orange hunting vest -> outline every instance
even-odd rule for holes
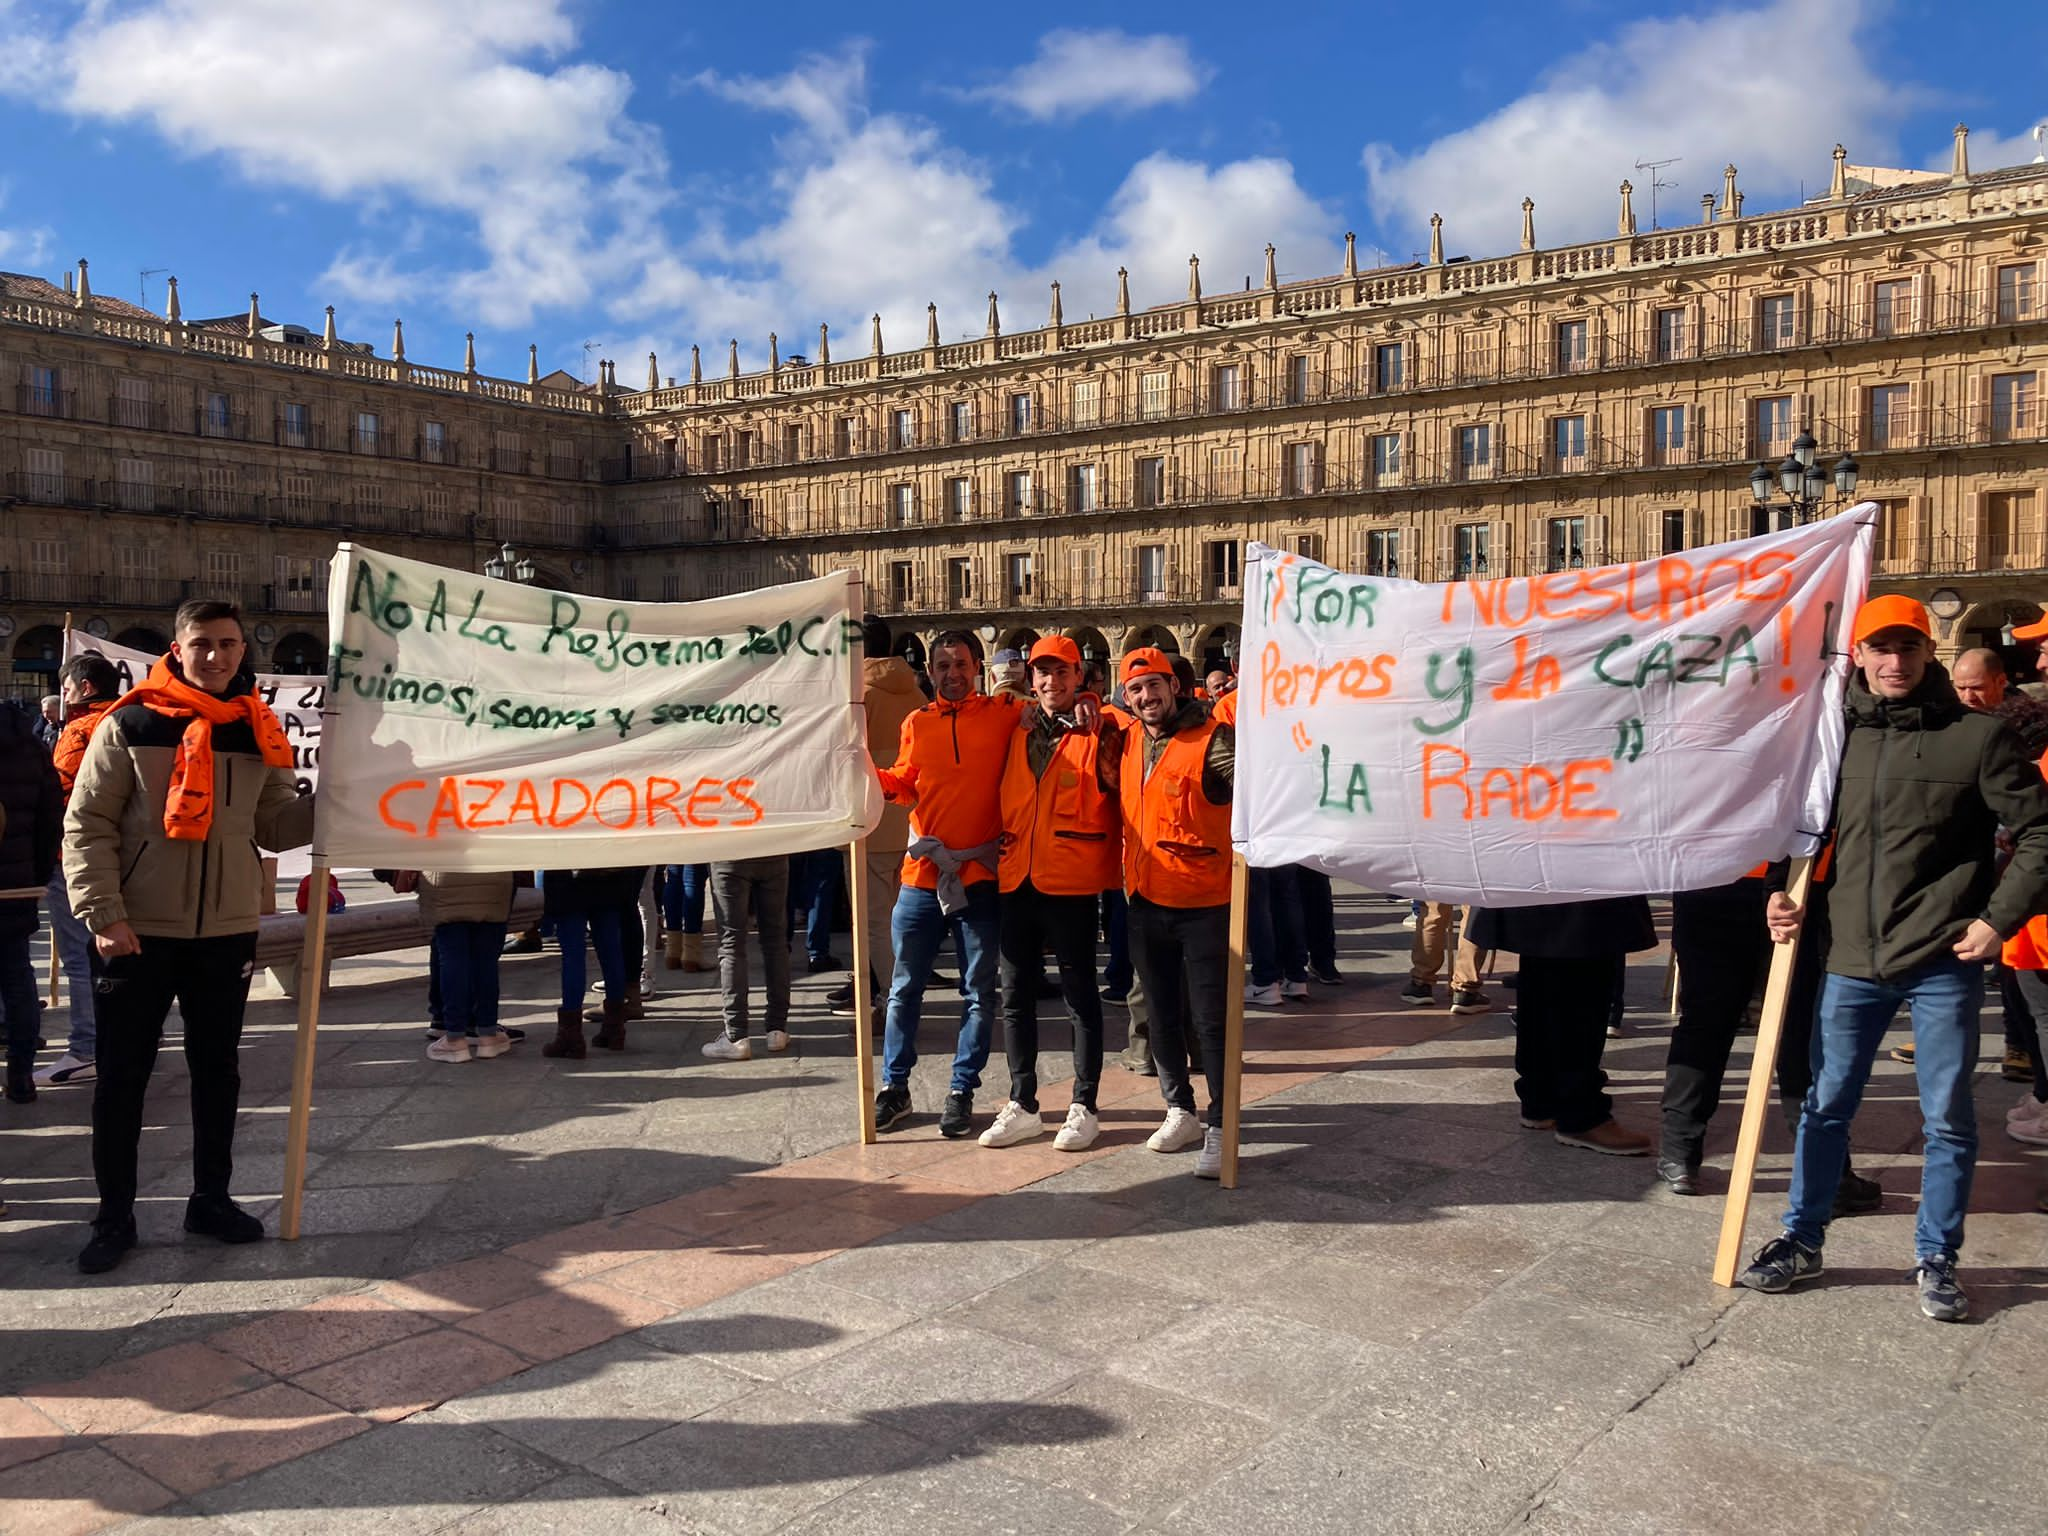
[[[1202,793],[1203,763],[1217,722],[1212,718],[1171,736],[1149,778],[1144,767],[1146,739],[1142,726],[1127,731],[1119,778],[1124,824],[1125,887],[1128,893],[1167,907],[1194,908],[1229,904],[1231,880],[1231,807],[1211,804]]]
[[[999,884],[1004,894],[1014,890],[1027,878],[1040,893],[1058,896],[1092,896],[1118,885],[1119,824],[1116,806],[1102,790],[1097,777],[1097,737],[1072,731],[1060,740],[1042,776],[1032,774],[1027,753],[1027,729],[1018,728],[1010,743],[1001,782],[1002,829],[1011,839],[1000,859]]]

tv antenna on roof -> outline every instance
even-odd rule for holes
[[[584,382],[589,382],[588,376],[590,371],[590,354],[595,350],[608,344],[589,340],[582,344]]]
[[[138,281],[139,301],[144,308],[148,307],[146,288],[147,280],[150,276],[161,275],[169,271],[169,268],[140,268]]]
[[[1649,161],[1639,160],[1635,162],[1635,167],[1639,172],[1646,171],[1650,172],[1650,204],[1651,226],[1653,232],[1659,228],[1657,211],[1659,189],[1673,188],[1677,183],[1662,180],[1659,173],[1663,169],[1682,162],[1682,157],[1672,157],[1666,159]]]

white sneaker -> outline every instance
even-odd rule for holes
[[[780,1029],[769,1029],[766,1036],[766,1042],[767,1050],[772,1053],[778,1053],[786,1051],[790,1044],[790,1036],[788,1031]]]
[[[2048,1104],[2035,1098],[2030,1086],[2023,1093],[2019,1100],[2006,1114],[2006,1121],[2033,1120],[2048,1117]],[[41,1073],[36,1076],[39,1082],[43,1080]],[[62,1060],[71,1060],[68,1056]]]
[[[1244,993],[1244,1000],[1247,1005],[1262,1007],[1278,1007],[1282,1001],[1282,989],[1279,983],[1270,983],[1263,986],[1247,984]]]
[[[501,1030],[480,1034],[473,1041],[474,1054],[477,1059],[491,1059],[504,1054],[510,1051],[512,1043]]]
[[[433,1060],[453,1063],[470,1061],[471,1057],[470,1042],[466,1036],[445,1036],[427,1047],[426,1055]]]
[[[1177,1152],[1202,1141],[1204,1137],[1203,1127],[1194,1112],[1177,1107],[1169,1107],[1162,1125],[1147,1139],[1147,1146],[1153,1151],[1163,1153]]]
[[[1287,1001],[1294,1002],[1308,1002],[1310,995],[1307,980],[1286,981],[1281,984],[1282,997]]]
[[[93,1081],[96,1075],[94,1060],[80,1058],[68,1051],[50,1064],[33,1072],[33,1081],[40,1086],[52,1086]]]
[[[1197,1178],[1214,1179],[1220,1178],[1222,1159],[1222,1132],[1220,1127],[1211,1127],[1204,1130],[1201,1147],[1196,1160],[1194,1173]]]
[[[702,1055],[709,1059],[725,1061],[743,1061],[752,1059],[752,1048],[750,1039],[732,1040],[723,1034],[719,1034],[702,1046]]]
[[[1099,1119],[1095,1112],[1078,1103],[1070,1104],[1063,1127],[1056,1135],[1053,1143],[1056,1150],[1072,1152],[1087,1149],[1097,1140],[1099,1133]]]
[[[993,1122],[978,1138],[980,1145],[992,1148],[1005,1147],[1038,1137],[1044,1130],[1043,1118],[1038,1111],[1026,1109],[1012,1099],[1006,1103]]]

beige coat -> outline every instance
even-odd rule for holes
[[[868,751],[877,768],[886,768],[896,760],[904,720],[927,702],[913,672],[901,656],[867,657],[863,663]],[[867,841],[870,853],[901,854],[909,842],[908,808],[887,804],[882,819]]]
[[[313,801],[298,796],[294,771],[264,764],[247,725],[214,727],[215,805],[205,841],[170,840],[165,832],[164,811],[177,743],[187,722],[136,704],[110,711],[95,730],[84,755],[66,812],[63,865],[73,910],[94,934],[125,920],[138,935],[165,938],[209,938],[257,931],[269,881],[262,865],[263,850],[281,851],[307,844],[313,830]]]
[[[422,871],[418,876],[417,895],[422,916],[429,927],[447,923],[507,923],[515,897],[516,877],[512,872],[486,873]]]

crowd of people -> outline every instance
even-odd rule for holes
[[[755,1055],[748,932],[762,961],[761,1041],[771,1055],[788,1049],[796,935],[812,974],[847,970],[829,944],[847,881],[863,881],[871,968],[826,996],[844,1014],[865,986],[883,1019],[875,1123],[887,1133],[915,1116],[910,1084],[928,999],[960,998],[939,1132],[998,1150],[1046,1135],[1064,1152],[1096,1143],[1107,1007],[1129,1010],[1125,1066],[1158,1077],[1165,1115],[1146,1143],[1159,1154],[1193,1150],[1197,1177],[1219,1175],[1238,695],[1227,666],[1198,679],[1184,659],[1141,646],[1107,673],[1062,636],[988,659],[971,631],[940,633],[922,676],[892,651],[887,625],[869,621],[863,674],[869,750],[888,807],[855,869],[839,849],[680,866],[542,871],[542,922],[512,934],[521,875],[379,870],[418,901],[430,940],[428,1056],[440,1064],[495,1059],[523,1037],[499,1018],[500,953],[559,946],[561,997],[548,1058],[621,1051],[666,970],[717,971],[723,1026],[702,1054],[729,1063]],[[1521,1124],[1574,1149],[1655,1159],[1656,1178],[1675,1196],[1700,1194],[1704,1146],[1735,1040],[1753,1013],[1774,945],[1800,937],[1776,1082],[1796,1151],[1784,1231],[1757,1254],[1741,1283],[1775,1293],[1820,1273],[1828,1223],[1879,1206],[1883,1191],[1851,1166],[1849,1131],[1883,1034],[1905,1004],[1927,1141],[1914,1263],[1921,1311],[1943,1321],[1968,1315],[1956,1269],[1978,1144],[1972,1086],[1987,973],[2005,1002],[2004,1074],[2027,1084],[2006,1125],[2015,1140],[2048,1146],[2048,1063],[2035,1024],[2048,1010],[2048,704],[2009,687],[1997,652],[1971,650],[1943,669],[1924,608],[1905,597],[1876,597],[1858,612],[1838,810],[1809,889],[1795,900],[1784,863],[1672,899],[1671,939],[1682,989],[1655,1135],[1617,1120],[1601,1059],[1620,1014],[1627,957],[1658,943],[1646,896],[1474,909],[1418,902],[1403,1005],[1486,1013],[1488,957],[1514,954],[1516,1084]],[[253,692],[238,612],[199,601],[179,610],[172,649],[133,690],[92,652],[65,662],[55,711],[0,710],[0,1007],[6,1011],[8,1098],[22,1104],[41,1088],[90,1083],[98,1207],[79,1267],[109,1270],[135,1244],[136,1153],[144,1096],[170,1004],[179,1004],[193,1100],[193,1182],[185,1228],[232,1243],[260,1239],[263,1224],[230,1198],[239,1041],[268,876],[260,852],[302,845],[312,830],[281,729]],[[1341,982],[1328,875],[1292,866],[1249,872],[1247,1007],[1284,1009]],[[28,954],[41,903],[69,986],[64,1048],[38,1071],[39,991]],[[1039,1100],[1039,1005],[1062,999],[1072,1028],[1073,1085],[1063,1118],[1049,1126]],[[975,1113],[999,1018],[1009,1083],[993,1116]],[[593,952],[603,995],[586,1008]]]

